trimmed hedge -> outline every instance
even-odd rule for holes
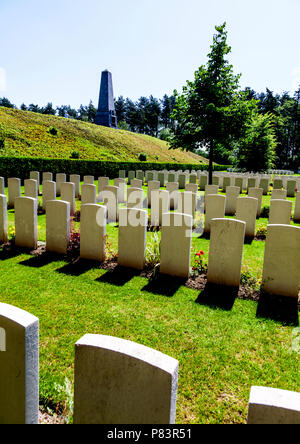
[[[23,179],[28,178],[30,171],[46,172],[71,174],[78,174],[82,176],[87,175],[92,175],[96,178],[100,176],[107,176],[111,178],[117,178],[119,175],[119,170],[126,170],[127,172],[131,170],[181,170],[208,170],[208,165],[196,164],[163,163],[145,162],[122,162],[100,161],[95,161],[71,159],[54,159],[40,158],[18,157],[0,157],[0,176],[7,178],[10,177],[17,177]],[[225,165],[214,165],[214,171],[223,171],[230,167]]]

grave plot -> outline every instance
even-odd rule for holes
[[[253,239],[253,233],[269,223],[264,208],[271,205],[271,192],[261,196],[262,217],[257,218],[255,202],[259,199],[250,196],[260,183],[250,188],[248,197],[246,184],[237,181],[239,194],[235,194],[235,213],[224,217],[226,205],[226,195],[223,191],[224,181],[223,177],[207,196],[206,207],[211,239],[198,233],[192,225],[193,214],[199,214],[199,199],[205,195],[200,189],[200,178],[185,173],[185,187],[180,189],[174,173],[158,177],[152,172],[145,176],[165,185],[153,188],[150,207],[147,198],[149,188],[136,175],[125,188],[125,199],[131,206],[126,211],[127,203],[118,203],[117,210],[109,201],[124,194],[124,180],[109,179],[102,191],[103,197],[96,193],[96,202],[82,201],[82,187],[97,187],[97,177],[80,183],[81,198],[75,198],[75,216],[71,215],[70,205],[73,201],[74,189],[72,185],[71,199],[64,197],[65,182],[60,183],[60,195],[55,199],[55,188],[49,180],[40,185],[39,205],[46,200],[46,214],[36,214],[36,209],[32,208],[29,226],[37,233],[38,253],[31,254],[20,245],[16,249],[4,247],[0,251],[0,267],[5,280],[0,282],[1,302],[17,306],[32,313],[43,322],[40,351],[40,397],[45,400],[51,395],[56,406],[66,406],[65,416],[70,416],[68,387],[74,383],[72,356],[73,345],[87,333],[117,337],[139,343],[172,357],[184,367],[179,379],[175,422],[247,422],[250,381],[255,378],[258,366],[263,365],[269,370],[260,375],[259,384],[268,388],[273,374],[277,374],[276,386],[289,391],[297,391],[293,363],[298,352],[293,349],[293,332],[299,322],[299,317],[296,298],[297,274],[290,266],[287,270],[281,269],[275,275],[283,285],[278,295],[266,285],[272,269],[272,256],[279,257],[284,245],[272,245],[272,239],[289,241],[287,260],[296,265],[298,259],[294,231],[298,233],[299,224],[292,219],[296,217],[297,197],[285,199],[291,203],[290,224],[283,224],[291,230],[292,241],[283,231],[273,235],[273,225],[268,226],[267,241]],[[2,193],[0,211],[0,227],[3,239],[17,239],[24,229],[14,222],[19,213],[18,200],[34,199],[27,196],[21,181],[19,197],[15,197],[16,208],[6,210],[7,200]],[[281,308],[285,307],[284,316],[274,315],[264,301],[257,300],[262,283],[267,294],[281,298]],[[222,304],[225,286],[238,288],[238,293],[230,306]],[[214,285],[218,297],[208,298],[199,297],[206,284],[206,279]],[[184,195],[196,195],[196,204],[180,216],[184,203]],[[293,295],[284,289],[284,275],[290,271],[293,280]],[[68,256],[70,243],[80,238],[80,243],[75,255]],[[274,343],[284,347],[279,359],[274,362]],[[171,192],[167,207],[163,207],[159,196]],[[131,217],[138,225],[129,229],[123,222]],[[231,362],[225,380],[223,370],[224,361]],[[46,199],[43,193],[49,185],[52,199]],[[154,230],[150,231],[151,219],[159,222]],[[222,221],[220,228],[214,228],[216,218]],[[185,216],[185,225],[175,222]],[[165,221],[165,213],[170,219],[170,227]],[[111,204],[111,223],[107,217]],[[245,243],[245,233],[252,239]],[[249,366],[249,349],[253,363]],[[222,390],[211,390],[217,384]],[[49,253],[43,254],[43,248],[47,248]],[[289,384],[285,375],[291,375]],[[249,217],[248,203],[252,212]]]

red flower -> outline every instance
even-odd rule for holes
[[[200,253],[200,255],[205,255],[204,251],[201,250]]]

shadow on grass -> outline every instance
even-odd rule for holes
[[[16,248],[8,248],[10,249],[2,248],[4,249],[0,250],[0,261],[4,261],[18,256],[22,254],[24,254],[24,249],[23,251],[19,250]]]
[[[286,297],[282,296],[271,295],[264,292],[261,292],[260,298],[258,304],[256,316],[260,318],[270,319],[285,325],[298,327],[299,323],[298,302],[297,298]]]
[[[99,268],[99,262],[84,259],[80,259],[75,262],[71,263],[68,263],[61,268],[57,269],[56,272],[68,275],[75,276],[73,277],[79,276],[87,272],[92,269]]]
[[[95,280],[98,282],[105,283],[106,283],[117,286],[122,286],[129,282],[132,278],[139,275],[140,273],[138,270],[122,267],[118,264],[112,271],[108,271],[103,275]]]
[[[252,245],[252,243],[254,239],[251,237],[249,237],[245,236],[244,243],[244,244],[251,245]]]
[[[21,265],[30,267],[35,268],[40,268],[49,264],[53,262],[60,261],[62,260],[63,256],[59,255],[50,252],[46,252],[40,255],[34,256],[26,260],[20,262],[19,264]]]
[[[195,302],[204,305],[208,306],[212,308],[220,308],[227,311],[231,310],[238,295],[239,289],[238,287],[231,287],[213,284],[211,283],[206,283],[204,290],[200,294]]]
[[[175,277],[170,276],[162,274],[159,274],[158,277],[152,280],[144,287],[143,287],[141,291],[144,291],[158,295],[161,295],[169,297],[173,297],[180,287],[186,283],[186,279]]]
[[[210,240],[210,232],[202,232],[204,233],[200,236],[198,237],[200,238]]]

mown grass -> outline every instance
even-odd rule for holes
[[[73,383],[74,359],[74,343],[86,333],[111,335],[137,342],[161,351],[179,360],[179,380],[176,423],[245,423],[251,385],[260,385],[298,391],[300,386],[299,367],[299,354],[291,350],[293,326],[288,325],[258,316],[258,304],[251,300],[236,299],[232,308],[227,310],[198,301],[199,291],[188,288],[175,279],[168,280],[159,287],[138,274],[130,273],[121,277],[109,271],[95,267],[79,270],[59,256],[48,263],[23,252],[9,256],[0,251],[0,301],[15,305],[32,313],[40,318],[40,396],[43,403],[63,404],[69,396],[65,387],[65,377]],[[261,277],[264,249],[264,241],[256,241],[244,246],[243,265],[257,278]],[[207,256],[209,248],[209,240],[195,235],[193,239],[193,253],[203,248]],[[110,224],[107,231],[112,248],[117,251],[117,224]],[[45,240],[45,216],[39,216],[39,240]],[[13,225],[14,213],[9,210],[9,224]],[[259,220],[259,225],[268,222]],[[264,199],[267,205],[270,197]]]
[[[75,120],[0,107],[0,139],[5,141],[4,147],[0,148],[0,156],[23,156],[49,158],[69,158],[74,150],[78,152],[81,159],[115,161],[138,161],[139,153],[145,153],[149,162],[199,163],[208,164],[207,159],[196,155],[179,150],[169,150],[167,143],[159,139],[126,131],[113,129]],[[58,130],[57,135],[53,135],[48,131],[53,127]]]

